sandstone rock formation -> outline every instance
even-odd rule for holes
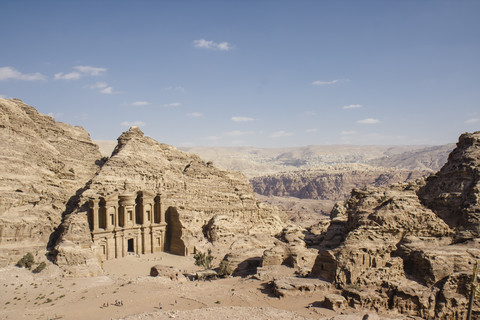
[[[404,182],[415,179],[429,174],[429,171],[414,171],[372,167],[367,165],[355,164],[324,167],[317,169],[289,172],[272,175],[253,178],[251,182],[256,193],[267,196],[278,196],[282,197],[287,196],[303,199],[314,199],[339,201],[347,198],[353,188],[360,188],[364,186],[385,186],[399,182]]]
[[[463,319],[467,308],[467,284],[471,276],[474,261],[480,259],[480,242],[477,223],[480,212],[479,166],[480,162],[480,132],[461,135],[455,150],[450,154],[448,162],[437,174],[425,179],[378,188],[368,187],[352,191],[351,198],[336,206],[331,213],[332,221],[325,231],[324,225],[317,228],[324,231],[320,234],[319,253],[311,272],[312,275],[332,282],[339,288],[350,306],[378,310],[394,309],[406,315],[419,316],[425,319]]]
[[[190,254],[209,242],[216,246],[229,247],[239,236],[260,233],[274,235],[284,227],[283,216],[278,210],[256,200],[248,180],[240,173],[223,171],[202,160],[197,156],[188,154],[144,136],[140,129],[133,127],[118,138],[118,144],[111,156],[96,175],[88,182],[80,196],[79,207],[71,214],[67,216],[61,227],[61,231],[56,248],[56,263],[75,274],[91,274],[99,271],[94,256],[98,256],[102,259],[120,257],[128,252],[139,253],[143,250],[167,250],[179,254]],[[151,242],[144,234],[145,228],[151,224],[150,217],[151,212],[139,207],[139,200],[149,193],[158,197],[154,209],[161,217],[159,226],[164,225],[167,231],[158,240],[162,245],[150,247],[141,247]],[[111,216],[97,235],[103,243],[92,243],[91,228],[87,219],[94,209],[86,204],[91,199],[99,199],[99,214],[102,215],[102,203]],[[116,212],[118,205],[108,199],[114,197],[120,200],[127,195],[132,199],[132,211],[137,218],[125,218],[122,211]],[[95,223],[96,219],[91,218],[90,224]],[[123,224],[130,224],[128,230]]]
[[[40,114],[32,107],[17,99],[0,99],[0,138],[2,145],[0,154],[0,266],[15,261],[27,251],[44,250],[52,233],[62,220],[62,214],[68,210],[70,205],[74,205],[74,196],[97,171],[98,167],[95,163],[101,156],[96,145],[91,140],[88,133],[82,128],[55,121],[52,117]]]
[[[336,201],[344,200],[349,197],[352,188],[360,188],[364,186],[386,186],[394,183],[410,181],[429,174],[431,171],[413,171],[405,169],[374,167],[362,164],[344,164],[333,166],[326,166],[315,169],[287,172],[252,178],[251,182],[256,193],[260,195],[262,200],[283,208],[293,222],[306,227],[316,223],[330,212]]]

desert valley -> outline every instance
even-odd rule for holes
[[[120,134],[115,146],[105,141],[94,142],[83,128],[59,122],[17,99],[0,99],[1,174],[0,231],[0,318],[7,319],[315,319],[464,319],[467,313],[474,265],[480,257],[480,132],[462,134],[456,145],[430,146],[316,146],[288,149],[222,148],[192,148],[181,150],[148,137],[136,126]],[[474,300],[472,318],[479,317],[480,305]]]

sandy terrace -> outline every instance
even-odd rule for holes
[[[183,257],[162,253],[138,257],[132,256],[121,259],[108,261],[104,265],[105,275],[100,277],[86,278],[65,278],[57,267],[51,264],[39,274],[33,274],[28,270],[11,266],[0,269],[0,287],[2,291],[0,298],[0,319],[160,319],[296,319],[334,317],[335,313],[330,310],[318,307],[318,303],[323,300],[324,293],[308,293],[304,295],[279,299],[270,295],[262,281],[237,277],[210,281],[174,281],[160,277],[149,277],[149,271],[152,266],[158,264],[174,266],[182,271],[191,272],[198,270],[192,257]],[[365,312],[357,314],[335,319],[362,319]],[[124,306],[115,306],[115,300],[121,300]],[[312,303],[314,307],[306,308]],[[109,307],[103,307],[107,302]]]

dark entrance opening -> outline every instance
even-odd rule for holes
[[[134,249],[134,239],[128,239],[128,247],[127,251],[130,252],[135,252]]]
[[[180,221],[179,214],[175,207],[169,207],[166,212],[166,220],[167,224],[166,231],[166,242],[165,251],[178,255],[182,255],[182,256],[186,255],[186,249],[182,239],[182,225]]]

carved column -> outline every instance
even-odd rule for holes
[[[98,203],[98,199],[90,199],[89,202],[89,208],[91,216],[90,219],[89,223],[91,223],[90,227],[92,228],[92,232],[94,232],[98,230],[98,209],[99,211]]]
[[[124,217],[124,227],[133,227],[135,219],[135,214],[136,194],[134,193],[126,193],[119,195],[119,204],[122,209],[122,210]]]

